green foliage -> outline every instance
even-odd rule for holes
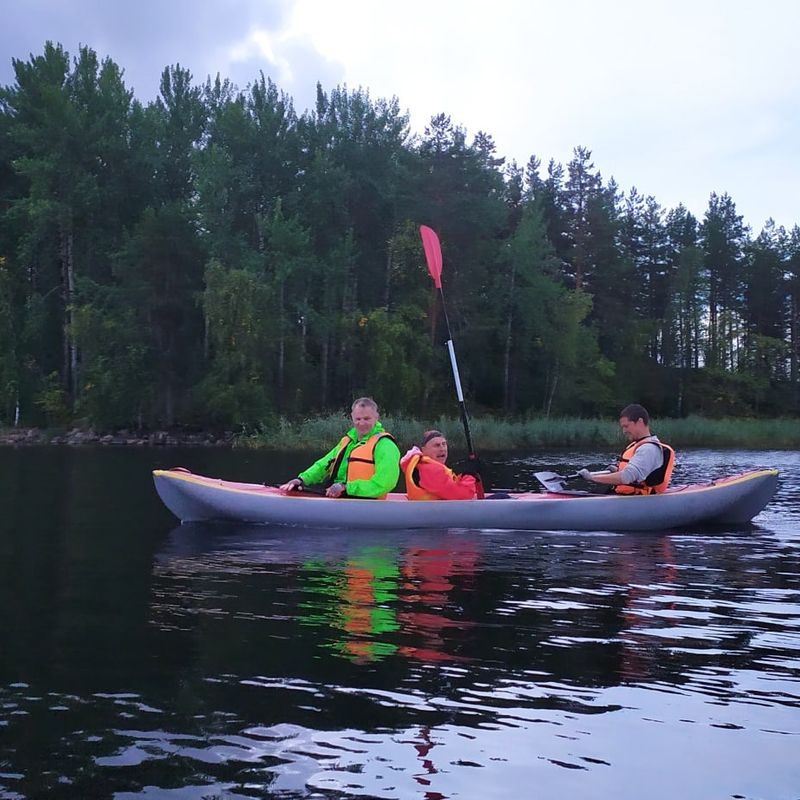
[[[205,319],[210,358],[209,368],[197,389],[198,404],[206,410],[207,419],[216,424],[237,425],[262,418],[271,408],[266,389],[267,383],[265,371],[267,360],[266,348],[267,336],[263,323],[268,314],[270,303],[270,289],[252,273],[236,269],[228,270],[219,261],[212,259],[206,266],[204,278],[205,287],[201,301]]]
[[[140,428],[146,411],[152,406],[155,383],[153,373],[154,356],[140,327],[135,310],[126,304],[126,295],[118,289],[109,289],[87,281],[82,286],[82,300],[74,316],[74,335],[82,350],[81,393],[76,410],[78,415],[92,421],[95,426],[104,429],[128,426],[134,420]]]
[[[431,364],[431,349],[423,339],[421,343],[417,332],[424,323],[424,315],[421,310],[411,307],[401,307],[390,314],[383,309],[377,309],[366,315],[356,312],[350,319],[350,334],[352,338],[352,351],[358,363],[358,372],[361,382],[355,386],[354,394],[366,394],[375,397],[381,405],[390,411],[395,411],[422,406],[428,372],[425,368]]]
[[[504,162],[488,132],[471,136],[445,113],[435,114],[421,136],[412,136],[398,98],[373,99],[366,89],[318,88],[315,109],[298,116],[289,97],[261,73],[243,91],[221,78],[199,85],[177,64],[163,69],[159,98],[145,105],[135,101],[118,65],[83,46],[72,59],[60,45],[46,43],[41,54],[13,63],[15,82],[0,89],[0,181],[5,189],[0,214],[0,419],[55,423],[81,417],[98,426],[219,425],[279,438],[292,435],[294,420],[312,419],[332,408],[347,408],[354,395],[371,392],[393,414],[439,415],[455,406],[439,304],[426,269],[418,232],[420,222],[439,232],[444,259],[443,282],[461,376],[479,436],[505,445],[571,440],[582,435],[557,421],[564,415],[611,415],[632,399],[642,400],[656,415],[800,414],[800,227],[788,231],[770,223],[753,239],[728,195],[712,194],[702,223],[680,206],[670,211],[634,190],[624,196],[613,181],[604,181],[587,147],[576,147],[567,166],[531,157],[524,169]],[[493,413],[543,416],[524,423],[492,421],[493,431],[482,430],[482,418]]]
[[[19,346],[17,328],[15,321],[16,314],[13,286],[13,278],[7,266],[6,259],[0,256],[0,418],[8,424],[14,421],[16,406],[19,400],[20,381]]]
[[[47,427],[54,427],[66,424],[71,419],[67,401],[67,393],[60,381],[58,373],[54,372],[48,375],[44,381],[41,389],[35,398],[33,403],[42,411]]]
[[[616,420],[574,417],[536,417],[513,420],[489,416],[471,419],[470,427],[476,449],[483,453],[497,451],[507,452],[567,448],[607,448],[610,455],[621,451],[624,441]],[[678,448],[697,447],[714,447],[800,449],[800,419],[712,418],[696,415],[680,419],[660,418],[654,420],[654,429],[663,440]],[[349,418],[343,413],[291,421],[285,418],[272,419],[266,427],[241,433],[235,442],[240,447],[303,450],[316,453],[336,442],[349,426]],[[457,455],[465,451],[463,424],[458,417],[443,417],[423,419],[392,415],[382,415],[383,426],[395,437],[402,451],[419,441],[422,432],[429,429],[441,430],[448,439],[452,451]]]
[[[697,415],[692,415],[682,419],[661,419],[658,424],[659,437],[678,447],[713,447],[783,449],[794,450],[800,448],[800,420],[777,417],[771,419],[723,418],[714,419]]]

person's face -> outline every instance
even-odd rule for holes
[[[619,419],[620,428],[623,434],[629,441],[633,441],[647,435],[647,426],[641,419],[634,422],[624,416]]]
[[[375,425],[378,419],[378,416],[374,409],[367,406],[359,405],[352,410],[351,417],[354,426],[358,434],[359,438],[367,434]]]
[[[421,447],[422,454],[443,464],[445,463],[448,455],[448,445],[445,437],[444,436],[434,437]]]

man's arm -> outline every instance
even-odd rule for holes
[[[581,469],[577,474],[585,480],[599,484],[616,486],[620,484],[627,483],[622,476],[622,472],[606,473],[593,473],[587,469]]]
[[[305,484],[310,485],[323,483],[327,475],[329,467],[333,459],[335,459],[339,449],[339,443],[337,443],[328,453],[316,461],[308,468],[297,476],[302,479]]]
[[[400,475],[399,466],[400,454],[397,446],[391,439],[384,437],[376,444],[374,452],[375,462],[375,472],[372,478],[365,480],[355,480],[346,482],[346,491],[348,496],[353,497],[375,498],[391,492],[396,486]]]
[[[593,474],[586,470],[580,470],[580,476],[595,483],[614,486],[622,484],[627,485],[643,482],[652,472],[660,467],[663,462],[663,453],[660,445],[656,442],[648,442],[637,449],[630,461],[622,471],[605,474]]]

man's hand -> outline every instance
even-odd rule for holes
[[[590,482],[594,482],[594,478],[592,472],[584,467],[576,474],[581,478],[585,480]]]
[[[327,489],[326,494],[327,497],[337,498],[344,494],[346,487],[343,483],[334,483]]]
[[[287,494],[293,491],[301,490],[304,485],[303,479],[298,478],[294,478],[278,487],[280,492],[284,494]]]

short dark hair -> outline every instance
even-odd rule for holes
[[[650,417],[646,409],[642,405],[633,403],[626,406],[619,414],[620,419],[624,417],[633,422],[640,420],[642,420],[645,425],[649,424]]]

